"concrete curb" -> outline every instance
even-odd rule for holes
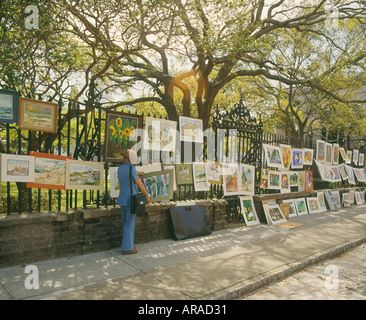
[[[209,295],[201,297],[201,300],[234,300],[242,297],[271,284],[284,279],[303,270],[336,257],[361,245],[366,242],[366,235],[355,240],[347,242],[341,244],[319,252],[300,260],[271,270],[244,281],[239,282],[236,284],[218,291]]]

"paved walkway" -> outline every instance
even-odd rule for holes
[[[0,269],[0,299],[110,299],[133,300],[162,300],[235,299],[298,271],[335,256],[366,242],[366,204],[331,212],[312,214],[290,218],[292,222],[303,223],[301,227],[290,229],[262,224],[257,226],[233,228],[214,232],[208,236],[179,241],[170,239],[135,245],[139,251],[136,255],[121,255],[118,249],[97,253],[33,263],[36,269],[26,270],[25,265]],[[39,289],[32,289],[25,288],[36,284],[37,270]]]

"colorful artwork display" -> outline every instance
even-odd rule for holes
[[[281,202],[285,203],[289,205],[289,218],[291,218],[297,216],[297,213],[295,205],[294,199],[286,199]]]
[[[193,163],[193,176],[195,191],[209,191],[209,185],[206,173],[206,164],[204,163]]]
[[[303,154],[304,158],[303,163],[305,165],[312,165],[313,161],[313,149],[309,149],[305,148],[303,150]]]
[[[267,204],[267,208],[268,216],[271,222],[271,224],[277,224],[287,222],[287,221],[282,212],[280,208],[277,204]]]
[[[66,159],[73,159],[70,157],[55,155],[45,153],[30,151],[30,156],[33,156],[35,159],[34,172],[34,182],[28,182],[26,186],[28,188],[43,188],[50,189],[65,190],[66,172]]]
[[[106,115],[105,130],[104,158],[105,162],[120,162],[124,159],[121,158],[123,152],[131,148],[140,141],[140,137],[138,137],[138,129],[142,129],[142,116],[138,115],[133,115],[120,112],[115,112],[107,111]]]
[[[176,179],[177,185],[193,184],[193,177],[192,168],[192,164],[176,164]]]
[[[319,202],[318,197],[307,197],[306,199],[309,212],[310,213],[316,213],[320,212],[320,206]]]
[[[33,156],[6,154],[2,153],[1,156],[1,181],[18,182],[34,182],[34,166],[35,160]]]
[[[98,162],[86,161],[74,160],[66,159],[66,181],[65,185],[66,189],[96,190],[104,191],[104,162]]]
[[[256,212],[253,199],[251,196],[240,196],[240,201],[242,212],[245,222],[246,225],[249,226],[256,225],[260,223],[260,222],[256,213]]]
[[[156,172],[144,173],[141,180],[146,190],[151,201],[152,202],[162,201],[166,201],[172,199],[173,195],[173,170],[162,170],[164,171]]]
[[[290,180],[289,173],[287,172],[281,172],[281,193],[289,193],[291,191],[290,188]]]
[[[291,147],[290,145],[280,144],[281,154],[282,152],[282,157],[284,168],[284,169],[289,170],[291,165]]]
[[[327,209],[325,201],[325,197],[324,192],[317,192],[317,196],[319,203],[320,208],[320,212],[324,212],[328,210]]]
[[[264,147],[265,155],[267,162],[268,167],[283,168],[284,168],[284,166],[282,158],[281,150],[280,148],[275,146],[269,145],[264,144],[263,147]]]
[[[227,164],[223,166],[223,185],[224,195],[240,195],[241,191],[241,190],[240,181],[241,183],[240,174],[240,169],[239,165],[231,164],[233,165]]]
[[[312,191],[314,190],[313,185],[313,170],[306,170],[305,173],[305,191]]]
[[[269,170],[268,173],[268,189],[272,189],[279,190],[281,189],[281,177],[280,172],[276,171],[273,171]]]
[[[241,164],[240,165],[240,175],[241,179],[240,183],[241,187],[241,191],[240,193],[244,195],[254,195],[255,191],[255,167],[251,165]]]
[[[308,214],[308,212],[306,204],[305,198],[297,198],[299,199],[294,199],[295,203],[295,207],[299,216],[302,215]]]
[[[302,169],[303,167],[303,160],[304,158],[303,153],[303,149],[292,148],[291,151],[291,160],[292,162],[291,167],[294,169]]]
[[[18,125],[19,129],[38,131],[53,133],[57,133],[58,108],[58,104],[49,102],[42,101],[26,98],[20,98],[19,107],[19,120]]]

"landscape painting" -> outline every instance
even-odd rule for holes
[[[194,185],[195,191],[208,191],[209,189],[209,184],[207,179],[206,170],[206,165],[203,163],[193,163],[193,171]]]
[[[61,156],[38,152],[30,151],[30,156],[35,156],[34,178],[34,182],[27,183],[27,188],[43,188],[50,189],[65,190],[66,168],[66,159],[72,159],[71,157]]]
[[[282,158],[281,149],[278,147],[270,145],[265,145],[264,143],[263,148],[264,146],[265,155],[267,162],[268,167],[280,168],[284,168],[284,166]]]
[[[1,154],[1,181],[24,182],[34,182],[34,160],[35,160],[33,156],[20,155],[8,154]]]
[[[57,133],[58,105],[57,103],[48,102],[25,98],[20,98],[19,109],[19,129],[21,129],[37,131],[53,133]]]
[[[141,180],[147,192],[151,202],[163,201],[167,201],[173,198],[173,170],[165,170],[158,172],[154,172],[146,173],[142,176]]]
[[[66,189],[96,190],[104,191],[104,162],[96,162],[88,161],[74,160],[66,159],[66,181],[65,185]]]
[[[138,136],[138,129],[142,129],[142,116],[138,115],[133,115],[120,112],[115,112],[107,111],[106,115],[105,130],[104,158],[105,162],[120,162],[124,159],[121,158],[123,152],[131,148],[140,141],[140,136]]]
[[[7,90],[0,89],[0,123],[18,123],[18,116],[19,100],[19,96],[18,92]]]

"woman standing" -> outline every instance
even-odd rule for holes
[[[138,174],[134,165],[137,161],[138,158],[136,152],[132,150],[128,150],[123,153],[122,158],[123,158],[122,165],[118,169],[118,176],[120,188],[119,198],[118,196],[117,204],[121,206],[122,219],[123,223],[123,237],[121,249],[123,254],[131,254],[138,253],[134,246],[136,214],[131,213],[131,194],[137,194],[140,190],[145,196],[148,204],[151,202],[144,186],[139,178]],[[132,192],[130,189],[130,166],[132,170]]]

